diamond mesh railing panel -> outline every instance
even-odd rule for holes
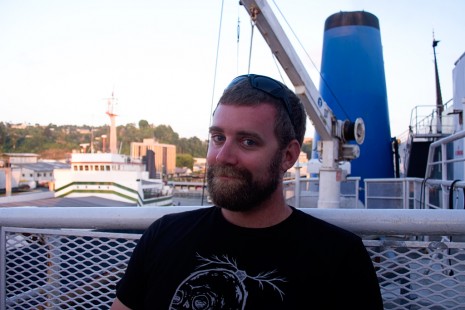
[[[410,241],[388,240],[368,240],[364,241],[376,268],[384,303],[384,309],[448,309],[465,309],[465,242],[451,242],[445,239],[437,241]]]
[[[124,272],[129,258],[140,234],[129,234],[98,232],[78,230],[69,231],[8,228],[4,228],[5,244],[5,292],[7,309],[108,309],[115,296],[115,287]]]
[[[115,296],[115,286],[125,271],[127,262],[141,234],[100,232],[79,230],[64,230],[9,228],[4,228],[1,242],[5,252],[4,261],[1,265],[5,276],[5,305],[5,309],[108,309]],[[451,242],[446,239],[435,241],[411,241],[413,237],[407,238],[394,237],[373,239],[372,235],[369,240],[364,240],[365,245],[374,263],[380,284],[385,309],[465,309],[465,242]]]

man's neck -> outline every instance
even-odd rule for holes
[[[281,195],[281,199],[270,199],[250,211],[239,212],[222,209],[222,213],[226,220],[237,226],[252,228],[263,228],[273,226],[283,221],[291,215],[292,210],[285,202],[283,197]]]

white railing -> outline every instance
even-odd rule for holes
[[[316,208],[318,204],[319,186],[319,178],[303,178],[297,177],[293,180],[284,181],[284,194],[289,204],[301,208]],[[359,201],[360,181],[361,177],[348,177],[345,181],[341,182],[341,207],[348,208],[356,208],[361,207],[361,203]]]
[[[452,114],[443,113],[441,117],[441,122],[438,121],[438,109],[436,105],[420,105],[413,108],[411,112],[410,123],[410,131],[413,135],[417,137],[426,136],[439,133],[445,133],[449,134],[453,132],[455,128],[451,125],[455,122],[451,119],[455,116]],[[444,105],[443,109],[444,111],[448,110],[450,102],[451,104],[453,99],[449,99]]]
[[[90,208],[30,207],[0,208],[0,309],[63,308],[108,308],[114,296],[115,285],[123,273],[133,248],[142,231],[155,220],[166,214],[200,208],[195,207],[156,207]],[[463,309],[465,301],[465,212],[459,210],[329,209],[303,208],[305,212],[361,235],[377,271],[384,302],[385,309]]]
[[[364,202],[359,201],[360,182],[360,178],[348,178],[348,180],[341,183],[341,208],[391,209],[465,209],[465,181],[413,178],[386,178],[364,179]],[[318,190],[319,186],[317,178],[304,178],[299,179],[300,187],[295,185],[295,181],[285,181],[284,192],[286,199],[289,204],[303,208],[316,208],[318,199]]]

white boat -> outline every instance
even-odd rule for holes
[[[162,174],[155,171],[155,153],[151,150],[147,150],[147,154],[141,159],[117,153],[115,114],[113,108],[115,97],[108,98],[108,114],[111,120],[110,133],[110,153],[73,153],[71,159],[71,165],[70,169],[54,171],[55,183],[55,197],[84,197],[93,196],[125,202],[140,206],[173,206],[172,188],[162,180]]]
[[[164,184],[161,178],[157,176],[151,178],[155,171],[150,172],[146,167],[150,166],[150,160],[145,163],[140,160],[132,159],[128,156],[120,154],[106,153],[77,153],[72,155],[71,162],[71,168],[68,170],[55,170],[55,197],[78,197],[95,196],[115,200],[132,203],[138,206],[167,206],[173,204],[172,197],[172,190],[170,186]]]

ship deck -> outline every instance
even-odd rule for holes
[[[128,260],[141,232],[154,220],[168,213],[190,210],[201,206],[174,206],[170,207],[70,207],[31,208],[23,207],[0,208],[1,237],[0,242],[0,309],[63,308],[83,308],[108,309],[115,295],[115,286],[125,269]],[[465,302],[465,215],[462,210],[362,209],[329,209],[301,208],[306,212],[357,233],[361,236],[376,268],[384,302],[385,309],[462,309]]]

